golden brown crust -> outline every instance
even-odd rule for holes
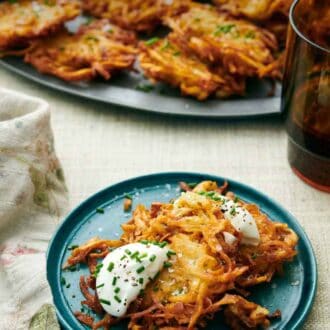
[[[146,76],[155,82],[166,82],[181,89],[182,94],[192,96],[202,101],[211,95],[217,95],[220,97],[227,97],[234,94],[243,94],[245,89],[245,80],[241,78],[236,78],[227,74],[224,70],[219,67],[213,70],[182,46],[181,40],[175,33],[171,33],[167,38],[156,40],[151,44],[147,42],[140,42],[140,52],[139,57],[140,65]]]
[[[107,20],[93,21],[89,26],[82,26],[77,33],[73,35],[64,30],[52,37],[46,39],[42,39],[32,42],[30,47],[27,51],[24,58],[26,62],[31,64],[43,73],[51,74],[68,81],[83,81],[90,80],[99,75],[105,79],[110,79],[113,73],[119,70],[128,69],[132,67],[135,60],[136,52],[135,45],[136,41],[134,33],[122,30],[122,29],[113,25],[109,24]]]
[[[227,184],[219,187],[216,182],[204,181],[192,188],[186,184],[180,184],[184,189],[189,191],[181,196],[172,203],[154,203],[149,210],[141,205],[137,206],[130,221],[121,226],[124,232],[119,241],[111,241],[107,246],[123,245],[143,240],[160,242],[167,241],[169,249],[177,253],[171,257],[171,267],[163,269],[160,273],[146,288],[143,295],[135,300],[130,306],[126,318],[129,318],[129,330],[152,330],[155,326],[164,330],[199,329],[206,325],[207,320],[223,308],[227,323],[233,329],[255,329],[269,326],[269,319],[280,314],[270,315],[269,311],[261,306],[243,298],[247,293],[244,288],[271,280],[275,273],[280,271],[284,262],[292,260],[296,253],[297,235],[284,224],[270,221],[265,214],[261,213],[257,206],[235,199],[235,201],[246,208],[253,216],[256,222],[260,236],[260,244],[256,246],[248,246],[240,244],[242,236],[224,216],[220,209],[221,202],[214,194],[227,188]],[[105,241],[95,239],[71,252],[76,263],[78,255],[83,256],[80,260],[86,263],[86,255],[90,256],[96,251],[102,251]],[[80,281],[81,289],[86,299],[85,303],[95,311],[99,306],[95,304],[96,295],[90,293],[88,283],[82,277]],[[228,243],[224,238],[224,231],[236,237],[236,242]],[[101,324],[111,325],[120,320],[108,316]],[[233,193],[227,192],[227,198],[236,198]],[[78,319],[84,322],[85,318],[79,315]],[[94,322],[93,330],[100,324]]]
[[[257,26],[250,22],[243,20],[234,18],[225,13],[218,11],[215,7],[208,5],[196,3],[192,5],[188,11],[178,16],[174,16],[165,18],[166,23],[180,37],[182,42],[201,59],[210,63],[223,66],[230,73],[245,76],[272,77],[280,77],[279,67],[275,66],[276,60],[275,55],[278,49],[276,37],[270,32]],[[271,66],[271,70],[267,69]]]
[[[191,0],[174,0],[169,2],[161,0],[83,0],[83,7],[86,12],[94,16],[110,19],[114,23],[126,29],[142,32],[149,32],[155,29],[161,22],[162,17],[170,12],[175,13],[180,12],[185,9],[186,5]]]
[[[213,3],[218,6],[222,10],[227,10],[232,14],[236,16],[243,16],[253,20],[260,21],[264,21],[269,19],[275,15],[280,14],[284,16],[288,16],[289,10],[293,0],[230,0],[213,0]]]
[[[80,14],[80,2],[75,0],[51,0],[47,1],[39,0],[32,1],[26,0],[21,0],[13,3],[6,1],[0,2],[0,51],[6,51],[20,48],[26,46],[30,40],[39,37],[46,36],[52,33],[62,27],[63,23],[74,18]]]

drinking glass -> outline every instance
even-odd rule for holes
[[[330,192],[330,45],[330,1],[308,0],[295,0],[290,11],[290,23],[288,31],[286,56],[281,108],[288,136],[288,160],[293,171],[303,180],[317,189]]]

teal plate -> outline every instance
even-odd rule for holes
[[[122,234],[120,225],[130,219],[132,213],[123,211],[123,199],[125,194],[133,195],[133,208],[138,204],[150,205],[153,201],[167,202],[180,194],[178,181],[195,182],[206,180],[214,180],[221,184],[225,179],[217,176],[202,174],[181,172],[183,173],[160,173],[134,178],[111,186],[97,193],[82,203],[69,214],[58,229],[50,243],[47,255],[47,277],[51,288],[58,317],[64,329],[89,329],[81,325],[75,318],[72,312],[80,310],[81,306],[80,302],[84,299],[79,288],[79,276],[89,274],[87,267],[83,266],[77,271],[71,272],[62,270],[63,265],[70,254],[68,248],[72,245],[79,245],[96,236],[111,239],[116,239]],[[256,204],[273,220],[287,223],[299,236],[298,254],[293,261],[285,266],[285,275],[281,277],[275,277],[271,283],[263,284],[253,288],[252,293],[249,299],[268,308],[272,313],[278,308],[282,313],[281,319],[272,321],[271,330],[293,330],[301,327],[311,308],[315,295],[317,283],[317,268],[315,258],[311,244],[302,228],[294,217],[273,200],[249,186],[227,179],[231,190],[247,202]],[[229,329],[223,323],[221,312],[207,326],[206,330],[222,330]],[[110,328],[114,330],[122,330],[127,329],[127,325],[123,323]],[[97,213],[96,208],[103,208],[105,213]],[[66,285],[61,284],[62,277],[66,280]]]

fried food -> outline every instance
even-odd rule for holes
[[[114,23],[123,28],[137,31],[150,32],[161,23],[161,18],[170,11],[172,13],[177,13],[183,10],[190,1],[188,0],[174,0],[170,1],[158,0],[83,0],[83,7],[86,12],[97,17],[108,18]]]
[[[74,0],[70,1],[66,0],[48,0],[50,1],[38,0],[33,1],[25,0],[18,1],[4,1],[0,3],[0,51],[7,51],[13,49],[18,49],[26,46],[30,40],[39,37],[48,35],[61,27],[63,23],[79,15],[80,11],[80,3]]]
[[[122,225],[123,233],[119,241],[107,241],[96,238],[74,250],[67,263],[72,266],[80,262],[88,264],[93,275],[79,278],[81,290],[86,299],[83,303],[101,316],[101,321],[97,322],[89,316],[80,312],[75,313],[78,320],[96,330],[103,325],[110,326],[121,320],[105,313],[100,313],[100,306],[97,295],[92,293],[95,288],[95,277],[100,266],[95,266],[100,255],[108,254],[110,245],[113,248],[136,242],[147,244],[165,244],[172,252],[171,263],[152,279],[143,292],[130,306],[124,318],[129,318],[129,330],[152,330],[156,327],[165,330],[198,329],[205,326],[217,311],[224,310],[225,318],[231,329],[255,329],[259,327],[269,327],[271,317],[279,316],[279,311],[273,315],[265,308],[242,297],[241,292],[247,293],[246,289],[257,284],[270,281],[277,272],[282,272],[283,263],[291,260],[296,255],[297,235],[285,224],[271,221],[256,205],[248,204],[239,199],[231,192],[221,195],[227,188],[226,184],[220,187],[213,181],[203,181],[193,188],[184,182],[180,186],[188,190],[171,203],[152,203],[150,210],[141,205],[137,206],[130,221]],[[239,212],[239,208],[247,209],[252,215],[259,233],[259,240],[257,244],[247,245],[243,243],[243,234],[225,215],[223,207],[224,199],[235,205],[234,211]]]
[[[243,94],[245,90],[245,79],[239,78],[228,74],[220,68],[216,70],[212,71],[207,65],[203,63],[195,56],[186,52],[180,48],[180,43],[178,37],[173,33],[163,39],[153,38],[146,42],[142,42],[140,46],[139,62],[144,74],[154,82],[166,82],[173,86],[180,88],[182,94],[192,96],[199,100],[203,100],[213,94],[219,97],[227,97],[234,94]]]
[[[90,80],[99,75],[107,80],[111,78],[112,74],[119,70],[130,69],[134,63],[137,51],[135,47],[136,42],[136,38],[133,32],[126,31],[116,26],[109,24],[107,20],[97,20],[88,25],[82,26],[75,35],[63,30],[56,35],[46,39],[42,39],[34,41],[26,52],[24,60],[37,68],[40,72],[54,75],[66,81],[83,81]]]
[[[276,38],[272,33],[253,24],[247,21],[233,18],[225,13],[218,12],[216,8],[212,6],[194,3],[188,11],[180,15],[165,18],[166,23],[177,35],[181,36],[182,46],[193,52],[204,61],[217,65],[221,65],[230,73],[245,76],[272,77],[277,78],[281,76],[279,68],[275,57],[278,47]]]
[[[293,0],[213,0],[213,3],[219,6],[223,10],[228,10],[232,14],[236,16],[243,16],[253,20],[263,21],[269,19],[273,16],[279,14],[284,16],[288,16],[289,10]]]

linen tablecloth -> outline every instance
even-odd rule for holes
[[[286,135],[281,121],[277,118],[269,118],[234,121],[198,120],[157,116],[84,100],[55,91],[46,88],[19,77],[0,68],[0,86],[7,87],[44,99],[50,103],[57,154],[63,166],[72,207],[96,191],[118,181],[143,174],[162,171],[190,171],[210,173],[238,180],[253,186],[275,199],[296,216],[311,240],[317,257],[319,270],[318,291],[312,312],[303,328],[307,330],[321,330],[330,329],[330,282],[328,278],[330,271],[330,195],[313,189],[302,182],[290,171],[286,156]]]

